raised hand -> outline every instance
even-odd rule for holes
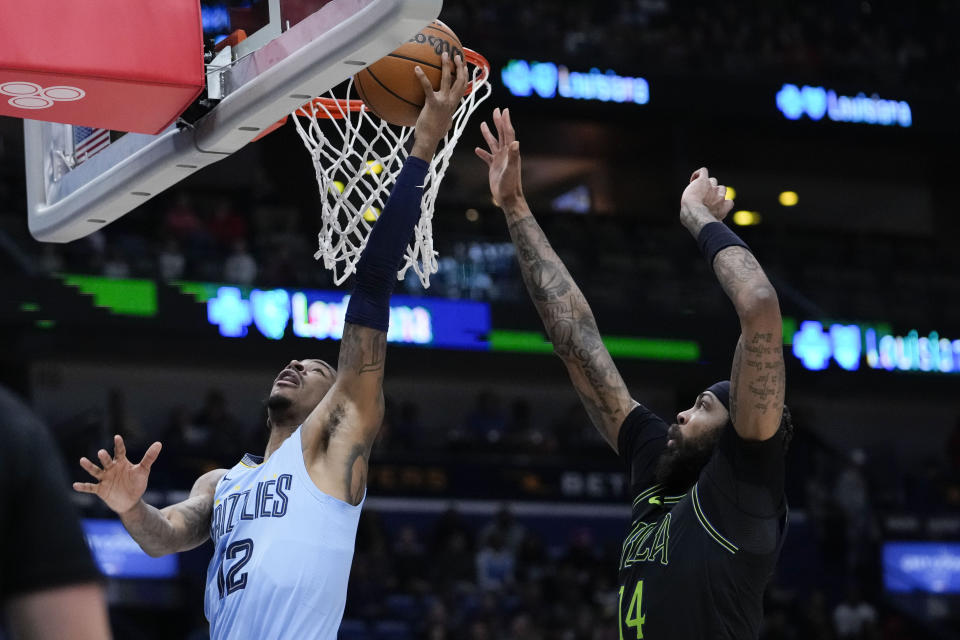
[[[506,209],[512,208],[524,200],[521,177],[521,155],[508,108],[502,112],[498,109],[493,110],[493,121],[498,135],[494,136],[486,122],[481,123],[481,131],[490,151],[477,147],[475,151],[476,155],[487,164],[489,171],[489,181],[491,193],[498,205]]]
[[[114,458],[103,448],[98,453],[102,468],[84,457],[80,459],[80,465],[98,482],[92,483],[75,482],[72,487],[79,492],[95,494],[113,511],[122,515],[137,505],[146,489],[149,473],[152,465],[158,457],[162,446],[160,442],[155,442],[148,448],[139,464],[134,464],[127,459],[125,445],[120,435],[114,435]]]
[[[451,62],[449,54],[445,51],[442,55],[442,67],[440,88],[435,92],[429,80],[419,66],[415,67],[415,74],[423,87],[425,95],[425,103],[415,126],[415,141],[411,155],[430,161],[440,140],[446,135],[451,126],[453,117],[466,91],[469,75],[465,62],[461,56],[457,55],[455,61]],[[454,62],[457,68],[454,73]]]
[[[733,200],[726,200],[726,186],[719,184],[717,179],[710,176],[707,168],[703,167],[694,172],[691,177],[688,185],[683,192],[681,200],[681,216],[683,216],[683,211],[693,209],[699,206],[705,207],[716,221],[723,221],[734,205]]]

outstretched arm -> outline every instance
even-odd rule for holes
[[[426,99],[415,129],[415,141],[410,154],[393,187],[390,198],[369,237],[357,266],[355,289],[349,303],[340,349],[336,382],[305,422],[302,434],[305,458],[312,478],[326,493],[354,504],[359,504],[365,490],[368,458],[382,420],[384,408],[382,388],[389,316],[389,300],[407,244],[419,219],[423,187],[430,162],[440,141],[450,128],[453,116],[466,89],[469,74],[461,56],[452,62],[444,52],[440,90],[435,92],[419,66],[415,71],[424,89]],[[457,65],[454,77],[453,62]]]
[[[98,453],[102,468],[84,457],[80,461],[81,466],[99,482],[91,483],[74,482],[73,488],[79,492],[96,494],[111,509],[118,514],[126,529],[147,554],[156,557],[195,548],[208,539],[216,484],[227,471],[222,469],[211,471],[203,475],[195,482],[187,500],[161,509],[146,504],[142,499],[152,465],[159,455],[161,445],[158,441],[150,446],[139,464],[134,464],[127,458],[124,442],[117,434],[114,438],[114,457],[102,448]]]
[[[594,316],[584,296],[555,252],[531,212],[522,191],[519,145],[507,109],[502,114],[497,108],[492,116],[498,135],[493,135],[486,123],[480,127],[490,150],[476,149],[476,153],[488,165],[491,190],[506,216],[511,237],[516,247],[522,277],[557,354],[563,361],[592,422],[616,452],[619,430],[626,416],[636,405],[601,338]]]
[[[726,227],[718,227],[732,208],[733,202],[725,199],[726,188],[711,177],[705,167],[692,174],[690,183],[684,192],[681,205],[681,222],[706,250],[717,278],[736,309],[741,325],[741,334],[735,352],[731,373],[730,416],[737,433],[744,439],[765,440],[773,436],[780,426],[785,394],[785,374],[782,347],[782,320],[777,294],[751,251]]]

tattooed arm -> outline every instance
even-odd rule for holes
[[[773,436],[780,426],[785,394],[785,373],[782,348],[782,320],[777,294],[753,254],[742,246],[730,246],[717,253],[712,266],[721,285],[734,306],[741,324],[741,335],[738,341],[731,370],[730,413],[731,421],[740,436],[745,439],[765,440]],[[734,204],[725,199],[725,188],[703,168],[694,173],[682,199],[681,221],[696,239],[706,224],[723,220]]]
[[[350,323],[346,323],[341,341],[336,382],[321,402],[305,421],[302,434],[305,457],[311,477],[320,489],[332,496],[354,505],[359,504],[365,492],[369,457],[383,418],[384,402],[382,388],[386,350],[386,332]]]
[[[223,469],[213,470],[201,476],[194,484],[187,500],[160,510],[145,503],[142,498],[146,488],[150,471],[161,450],[161,442],[155,442],[148,448],[140,462],[135,464],[126,457],[125,443],[120,435],[114,435],[114,456],[103,449],[98,451],[99,466],[84,457],[80,459],[80,465],[98,482],[75,482],[72,487],[79,492],[97,495],[110,509],[117,513],[127,530],[144,551],[154,557],[191,549],[200,545],[208,538],[213,506],[213,497],[217,483],[227,471]]]
[[[422,194],[430,162],[440,141],[450,129],[453,116],[465,92],[469,76],[463,58],[458,54],[452,62],[448,53],[443,53],[440,88],[435,91],[420,67],[414,69],[424,91],[425,102],[417,121],[410,155],[393,185],[390,198],[369,236],[356,269],[356,285],[347,310],[345,327],[341,343],[336,382],[304,424],[302,434],[305,460],[311,477],[320,489],[333,496],[356,505],[360,503],[365,491],[369,456],[383,418],[384,402],[382,389],[389,313],[389,300],[407,243],[420,216]]]
[[[142,499],[130,510],[120,515],[120,519],[133,538],[149,556],[156,557],[172,553],[190,550],[202,544],[208,539],[213,509],[215,487],[220,480],[228,471],[223,469],[217,469],[204,474],[194,484],[187,500],[161,509],[148,505]]]
[[[490,150],[476,149],[477,155],[489,165],[491,190],[506,215],[511,236],[516,248],[523,280],[542,320],[555,351],[565,364],[575,388],[592,422],[616,452],[620,427],[627,415],[636,405],[602,340],[593,314],[584,296],[555,252],[529,209],[522,192],[519,147],[508,111],[494,110],[493,118],[497,131],[496,138],[484,122],[482,131]]]

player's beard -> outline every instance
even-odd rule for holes
[[[271,429],[273,425],[289,423],[288,417],[293,409],[294,403],[292,399],[279,393],[275,393],[267,399],[266,405],[268,413],[268,425]]]
[[[714,429],[696,439],[689,439],[683,438],[676,425],[672,425],[670,435],[675,438],[676,444],[674,448],[666,448],[658,459],[655,471],[656,482],[662,485],[667,493],[681,493],[687,491],[699,478],[700,473],[711,457],[721,434],[722,429]]]

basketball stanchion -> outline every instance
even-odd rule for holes
[[[315,259],[323,259],[324,267],[331,271],[336,284],[342,284],[354,271],[371,229],[389,197],[390,191],[408,155],[407,143],[413,132],[413,127],[392,125],[368,110],[362,100],[349,98],[354,82],[351,78],[340,94],[334,89],[294,112],[294,124],[312,159],[322,202],[321,227]],[[452,126],[431,162],[425,184],[421,207],[421,218],[414,231],[414,237],[405,254],[405,263],[397,275],[401,280],[412,267],[425,288],[429,287],[430,276],[438,270],[437,253],[433,247],[432,220],[437,194],[455,148],[472,114],[490,94],[490,65],[481,54],[463,47],[464,58],[472,77],[466,93],[454,116]]]

